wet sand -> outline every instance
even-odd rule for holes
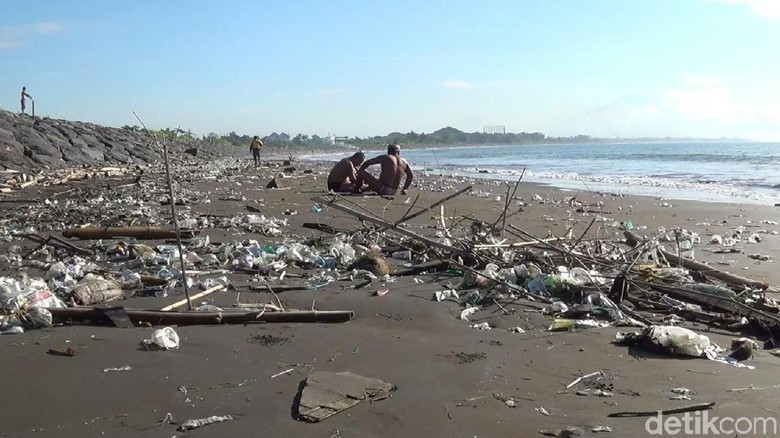
[[[277,294],[286,308],[355,311],[355,319],[345,324],[280,324],[178,327],[181,349],[148,353],[139,343],[153,332],[148,326],[126,329],[89,326],[63,326],[0,337],[0,373],[6,376],[5,406],[0,412],[1,436],[155,437],[160,436],[388,437],[405,436],[465,437],[540,436],[538,430],[577,425],[587,437],[594,426],[610,426],[614,431],[606,436],[645,436],[645,418],[607,418],[608,413],[630,410],[657,410],[710,401],[718,402],[710,414],[724,416],[774,416],[780,406],[774,395],[780,360],[764,351],[748,362],[757,369],[741,369],[705,360],[654,356],[610,343],[616,332],[635,329],[614,327],[566,333],[547,333],[549,319],[538,312],[542,305],[505,304],[513,315],[492,307],[473,317],[471,323],[487,321],[497,329],[479,332],[457,318],[461,307],[453,302],[431,302],[432,293],[457,282],[457,278],[420,275],[385,284],[373,284],[363,289],[345,289],[352,282],[335,282],[320,290],[292,291]],[[706,243],[712,233],[724,235],[741,224],[750,231],[764,230],[760,244],[744,245],[746,253],[762,253],[780,259],[780,226],[761,222],[777,217],[776,207],[667,200],[634,196],[618,197],[583,191],[575,194],[584,207],[616,221],[631,220],[639,233],[652,234],[660,227],[680,227],[699,232],[704,243],[695,247],[696,259],[730,264],[717,267],[776,285],[780,277],[772,261],[755,261],[742,254],[714,254]],[[323,234],[300,226],[306,222],[317,222],[343,228],[360,229],[359,221],[332,209],[312,213],[313,196],[323,195],[328,164],[296,163],[294,177],[281,179],[283,190],[264,189],[267,182],[281,171],[280,163],[239,172],[218,182],[187,182],[182,186],[211,193],[212,203],[184,206],[193,213],[228,216],[246,212],[246,204],[258,205],[265,216],[290,219],[284,232],[299,239]],[[348,371],[384,380],[398,386],[390,399],[362,403],[315,425],[294,420],[292,404],[301,382],[313,371]],[[351,196],[346,199],[392,221],[402,217],[409,207],[405,201],[420,194],[417,206],[425,206],[472,183],[485,197],[465,194],[446,203],[447,217],[470,215],[491,223],[503,210],[507,183],[421,176],[409,195],[392,198]],[[538,237],[563,235],[571,226],[574,237],[582,234],[596,213],[579,213],[565,200],[576,193],[521,182],[517,195],[526,205],[507,221]],[[612,379],[614,397],[579,396],[562,390],[577,376],[603,369]],[[229,307],[240,293],[241,302],[273,302],[271,294],[249,291],[250,275],[231,274],[235,289],[208,296],[208,303]],[[169,412],[178,421],[230,413],[236,420],[178,433],[175,425],[158,424]],[[159,309],[184,297],[180,288],[167,298],[132,298],[120,303],[126,307]],[[220,229],[202,231],[216,241],[254,239],[267,244],[284,239]],[[431,237],[436,232],[438,209],[410,221],[410,229]],[[727,346],[734,334],[693,324],[721,346]],[[681,385],[695,391],[691,401],[669,401],[668,390]],[[75,348],[75,357],[47,356],[46,349]],[[592,227],[586,238],[615,233],[599,222]],[[61,188],[31,189],[24,197],[44,196]],[[132,371],[103,373],[103,368],[131,366]],[[523,327],[527,333],[515,334],[497,328]],[[218,200],[227,194],[247,197],[240,201]],[[517,407],[508,407],[500,398],[513,397]],[[389,289],[387,296],[371,296],[378,289]],[[29,241],[14,241],[27,249],[35,246]],[[534,409],[542,406],[551,414],[545,417]],[[270,379],[272,375],[292,368],[292,372]],[[391,266],[400,267],[404,262],[390,259]],[[752,386],[764,389],[728,392]],[[296,210],[297,215],[283,216],[285,210]]]

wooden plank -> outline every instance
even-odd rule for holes
[[[393,385],[379,379],[366,377],[348,372],[337,372],[319,371],[311,374],[307,379],[301,394],[298,409],[299,419],[312,422],[318,422],[349,408],[363,401],[386,393],[394,389]]]

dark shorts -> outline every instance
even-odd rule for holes
[[[338,192],[351,192],[354,186],[350,183],[344,182],[346,183],[328,182],[328,189],[329,191]]]
[[[259,158],[260,156],[260,149],[253,149],[252,152],[254,158]]]
[[[386,195],[390,196],[395,195],[398,189],[398,187],[394,188],[387,186],[380,182],[380,187],[378,191],[377,189],[377,193],[381,195]]]

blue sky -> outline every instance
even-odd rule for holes
[[[136,110],[150,127],[181,127],[199,134],[230,132],[265,135],[274,132],[367,136],[399,131],[429,132],[448,125],[468,132],[481,131],[484,125],[505,125],[509,132],[541,132],[549,136],[589,135],[605,137],[676,136],[780,139],[780,0],[634,0],[392,1],[119,1],[1,0],[0,5],[0,108],[18,111],[19,88],[26,84],[40,115],[118,126],[137,123],[131,112]]]

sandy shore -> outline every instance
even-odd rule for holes
[[[321,289],[285,292],[278,294],[285,308],[355,311],[355,319],[345,324],[282,324],[178,327],[181,349],[148,353],[139,343],[153,332],[148,326],[125,329],[91,326],[61,326],[0,337],[0,372],[7,377],[4,408],[0,412],[1,436],[156,437],[160,436],[389,437],[405,436],[466,437],[539,436],[539,430],[576,426],[587,437],[596,426],[611,426],[610,436],[647,436],[644,418],[607,418],[609,412],[665,409],[700,402],[718,402],[712,416],[780,416],[780,403],[773,397],[780,360],[764,351],[749,361],[755,370],[737,368],[702,359],[683,359],[649,355],[612,344],[616,332],[628,329],[615,327],[560,333],[546,332],[550,319],[537,311],[544,305],[506,304],[510,314],[491,308],[481,312],[470,323],[487,322],[498,329],[480,332],[458,318],[461,308],[455,301],[431,302],[431,294],[458,282],[459,278],[419,274],[354,290],[350,281],[336,281]],[[608,224],[630,220],[637,232],[649,235],[677,227],[697,232],[703,243],[694,245],[695,257],[729,271],[777,285],[780,281],[774,262],[749,259],[754,252],[780,259],[780,227],[775,222],[777,207],[707,203],[557,190],[551,187],[520,183],[507,222],[537,237],[583,234],[595,217],[599,218],[585,236],[586,240],[618,235]],[[184,191],[209,203],[193,202],[180,208],[188,216],[228,217],[247,213],[246,205],[256,206],[267,217],[288,219],[281,236],[272,237],[231,229],[203,229],[212,241],[226,242],[256,239],[263,245],[325,236],[301,225],[314,222],[357,231],[363,226],[352,217],[329,207],[314,213],[312,197],[323,195],[329,163],[294,162],[295,171],[279,179],[282,189],[265,189],[266,183],[286,166],[274,161],[257,170],[235,162],[212,180],[204,180],[197,166],[178,176]],[[448,222],[468,215],[493,223],[504,209],[508,183],[420,175],[409,195],[388,199],[372,196],[349,196],[348,203],[393,221],[402,217],[419,194],[414,212],[470,184],[474,190],[445,203]],[[312,371],[347,371],[384,380],[398,387],[389,399],[362,403],[315,425],[295,420],[292,405],[300,384]],[[270,294],[248,290],[258,282],[247,274],[230,274],[235,289],[208,296],[208,303],[229,308],[240,297],[242,302],[272,302]],[[604,369],[614,397],[579,396],[562,390],[579,375]],[[739,227],[762,238],[759,243],[742,245],[744,253],[718,254],[707,243],[712,235],[730,236]],[[178,433],[174,424],[159,424],[169,412],[178,421],[230,413],[236,420]],[[166,298],[136,297],[122,301],[121,306],[156,310],[183,298],[181,287]],[[408,230],[435,238],[439,209],[410,220]],[[42,200],[72,187],[29,188],[18,197]],[[691,323],[718,344],[726,346],[734,334]],[[669,389],[682,386],[693,390],[692,401],[669,401]],[[4,202],[2,220],[20,214],[30,204]],[[36,246],[26,239],[4,243],[2,251],[19,244],[23,253]],[[75,357],[47,356],[47,349],[75,348]],[[122,182],[107,182],[106,192],[120,197]],[[132,371],[103,373],[104,368],[128,366]],[[518,326],[527,331],[519,334],[500,329]],[[503,403],[508,396],[517,402],[514,408]],[[154,205],[153,209],[165,215],[168,207]],[[40,276],[43,272],[29,267],[29,276]],[[373,296],[373,291],[389,289],[385,296]],[[404,262],[390,259],[391,266],[401,268]],[[281,283],[301,284],[294,276]],[[293,368],[292,372],[270,379],[272,375]],[[3,276],[19,270],[5,266]],[[728,391],[753,386],[760,390]],[[543,406],[550,416],[537,412]],[[508,234],[509,241],[521,240]]]

